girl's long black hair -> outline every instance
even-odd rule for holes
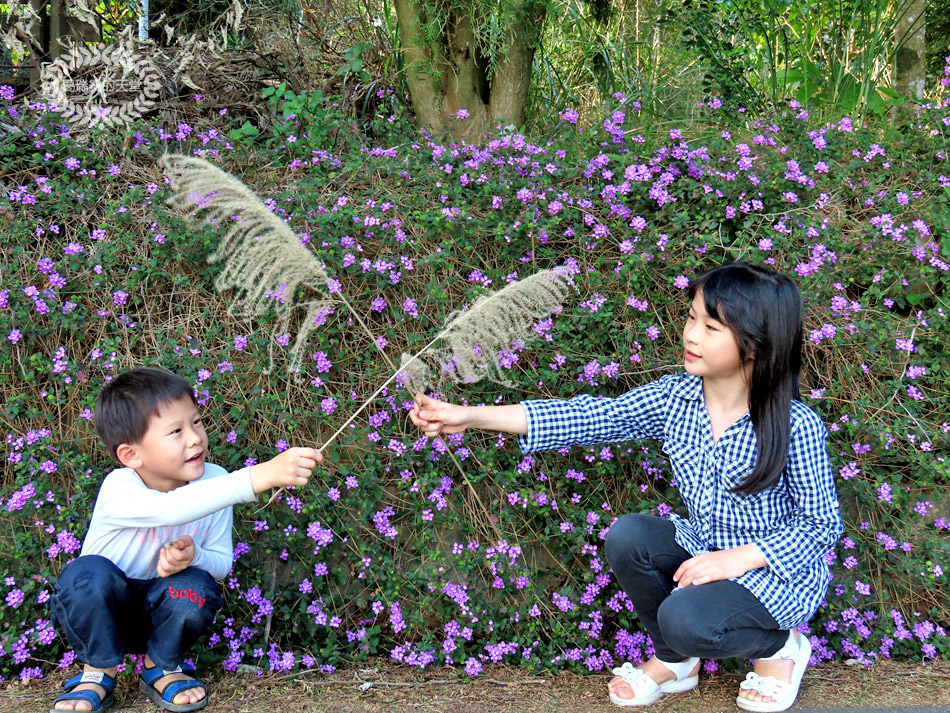
[[[690,301],[701,290],[707,315],[729,326],[735,334],[742,363],[752,362],[750,393],[750,415],[756,437],[756,463],[751,473],[732,492],[742,495],[750,495],[775,485],[785,468],[789,453],[791,422],[791,400],[800,398],[799,385],[803,328],[801,298],[797,286],[789,277],[762,267],[741,263],[732,263],[712,269],[693,280],[689,288]]]

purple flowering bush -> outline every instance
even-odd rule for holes
[[[0,671],[4,677],[36,678],[76,658],[50,626],[45,603],[61,567],[78,553],[100,480],[112,466],[93,435],[91,407],[104,379],[134,365],[161,364],[192,380],[209,426],[213,461],[234,470],[297,444],[320,444],[391,374],[400,354],[421,349],[452,311],[513,280],[559,264],[574,271],[579,293],[502,355],[512,388],[483,382],[441,391],[443,397],[477,404],[587,393],[613,395],[679,368],[688,278],[727,259],[765,263],[798,276],[807,311],[803,400],[824,416],[846,522],[846,535],[828,558],[835,575],[826,602],[808,628],[818,659],[948,658],[947,554],[950,525],[950,398],[946,389],[950,262],[950,171],[946,155],[950,106],[935,102],[902,127],[879,131],[846,118],[819,121],[793,103],[785,113],[758,118],[726,113],[714,100],[680,128],[660,130],[640,116],[638,103],[621,96],[607,117],[582,117],[571,108],[553,118],[546,140],[503,132],[482,146],[455,145],[412,132],[400,114],[378,116],[371,143],[328,106],[302,96],[269,127],[216,114],[171,128],[144,122],[116,135],[73,136],[57,114],[4,93],[0,111],[20,130],[0,143],[0,344],[0,418],[4,431],[0,534],[5,544],[0,609]],[[429,440],[408,424],[411,395],[397,387],[383,393],[328,451],[328,465],[306,488],[285,490],[274,503],[237,507],[234,568],[224,582],[226,604],[197,660],[234,670],[323,670],[377,654],[417,667],[454,663],[474,677],[490,662],[597,671],[650,656],[652,647],[603,558],[603,536],[616,516],[633,511],[663,514],[683,510],[667,464],[655,442],[633,442],[525,456],[507,437],[476,433]],[[295,334],[274,334],[275,320],[251,321],[228,311],[231,295],[215,293],[217,226],[196,229],[162,201],[166,189],[156,161],[165,152],[198,152],[246,180],[319,258],[357,315],[339,303],[319,314],[303,370],[288,375],[286,354]]]

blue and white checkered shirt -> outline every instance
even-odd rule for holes
[[[807,623],[825,597],[830,577],[824,555],[833,549],[843,529],[834,480],[826,448],[827,431],[817,414],[797,400],[791,403],[791,438],[788,461],[780,480],[774,486],[748,497],[730,492],[755,466],[756,439],[748,413],[735,422],[714,443],[700,377],[684,373],[667,376],[612,399],[581,395],[568,400],[536,400],[523,402],[528,422],[528,434],[518,438],[522,451],[531,452],[639,438],[661,439],[690,518],[686,519],[672,514],[677,542],[694,556],[714,549],[725,550],[754,542],[767,560],[767,567],[752,570],[734,580],[749,589],[765,606],[782,629]]]

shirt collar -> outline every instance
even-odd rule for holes
[[[703,400],[702,381],[702,377],[684,372],[672,390],[672,394],[685,400]]]

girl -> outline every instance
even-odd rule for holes
[[[605,540],[606,555],[617,580],[633,604],[652,641],[656,655],[638,668],[625,662],[608,686],[610,699],[621,707],[650,704],[664,694],[687,691],[697,685],[701,658],[754,658],[754,669],[741,684],[735,703],[741,708],[761,713],[785,710],[793,704],[811,653],[810,641],[795,630],[810,619],[826,593],[830,573],[823,555],[833,548],[843,529],[825,442],[828,434],[817,414],[798,401],[802,335],[801,298],[791,279],[758,266],[731,264],[715,268],[693,281],[689,290],[691,305],[683,332],[685,373],[666,376],[611,400],[582,395],[568,400],[535,400],[507,406],[461,407],[418,394],[410,419],[430,437],[478,428],[515,433],[524,453],[644,437],[661,439],[690,518],[628,514],[614,523]]]

